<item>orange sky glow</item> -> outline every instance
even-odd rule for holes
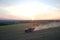
[[[15,5],[11,5],[3,7],[0,7],[1,9],[6,10],[3,12],[7,11],[5,14],[1,15],[0,14],[0,19],[8,19],[21,20],[52,20],[50,19],[55,20],[55,19],[58,20],[60,19],[60,9],[54,6],[42,3],[38,1],[33,1],[31,2],[24,2],[22,3],[21,1],[21,4],[17,4],[17,2]]]

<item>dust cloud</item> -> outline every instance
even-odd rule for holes
[[[60,26],[60,22],[50,22],[52,23],[44,24],[40,24],[40,25],[35,27],[34,31],[38,31],[39,30],[51,28],[55,27],[59,27]]]

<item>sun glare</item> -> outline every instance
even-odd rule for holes
[[[34,17],[32,17],[32,20],[34,20]]]

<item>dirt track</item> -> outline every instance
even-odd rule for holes
[[[57,30],[57,28],[48,29],[35,32],[29,33],[23,33],[23,34],[19,36],[12,40],[59,40],[60,38],[60,26]]]
[[[0,29],[0,40],[59,40],[60,39],[60,26],[56,27],[56,28],[49,28],[49,29],[44,29],[44,30],[41,30],[36,32],[32,32],[32,33],[25,33],[24,30],[26,28],[25,25],[30,26],[31,23],[27,23],[27,24],[16,24],[16,25],[0,26],[1,29]],[[28,25],[27,24],[28,24]]]

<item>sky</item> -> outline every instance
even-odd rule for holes
[[[0,0],[0,20],[4,19],[8,20],[6,19],[13,20],[60,20],[60,0]]]

